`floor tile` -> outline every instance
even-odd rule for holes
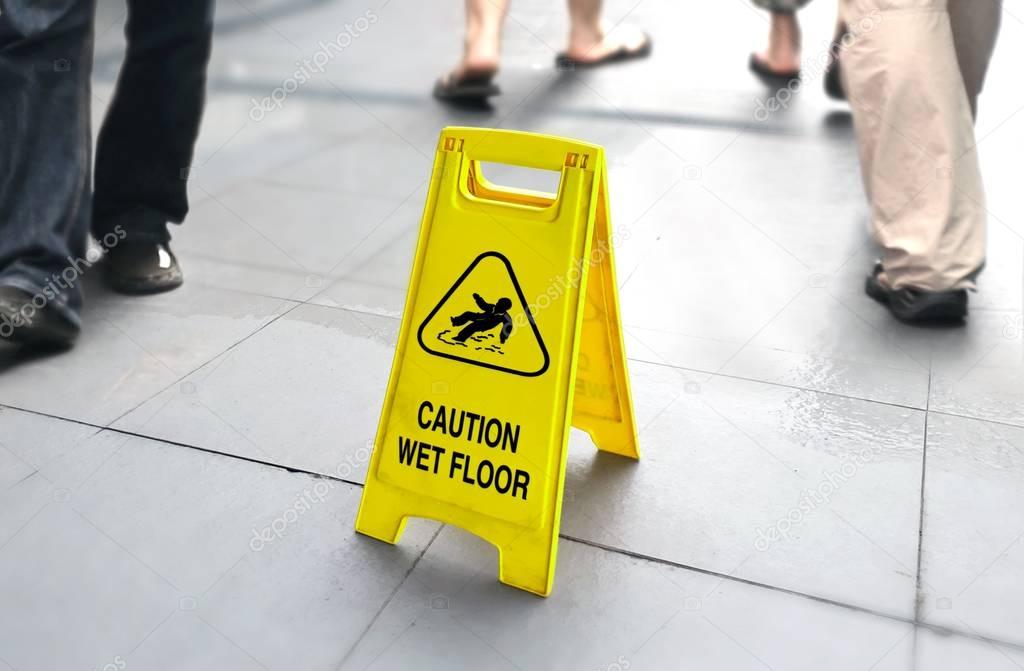
[[[383,401],[398,325],[396,320],[306,304],[299,307],[237,347],[125,417],[116,427],[151,436],[359,481],[363,478]]]
[[[0,344],[0,403],[104,426],[263,326],[289,305],[279,300],[204,287],[200,281],[186,283],[181,289],[163,295],[125,298],[95,287],[83,314],[83,333],[72,350],[53,356],[33,356]]]
[[[1009,224],[1012,220],[997,217],[993,213],[989,219],[987,235],[988,239],[988,250],[984,272],[979,276],[977,293],[969,296],[971,313],[975,315],[981,310],[1006,311],[1020,315],[1024,309],[1024,227],[1012,228]],[[1006,190],[988,189],[997,193],[1005,193]]]
[[[34,473],[36,469],[26,462],[22,460],[2,443],[0,443],[0,491],[10,488],[27,477]]]
[[[596,452],[588,439],[576,434],[571,444],[561,529],[567,535],[683,564],[907,617],[913,614],[924,419],[923,412],[812,392],[719,377],[706,379],[671,368],[631,362],[630,369],[640,431],[641,461],[634,463]]]
[[[418,233],[414,227],[390,241],[374,245],[377,249],[364,262],[353,261],[351,270],[342,273],[314,297],[310,299],[310,303],[340,308],[399,319],[404,310],[409,278],[408,271],[414,259]],[[395,216],[409,219],[411,208],[402,206]]]
[[[334,272],[359,248],[364,240],[386,222],[399,203],[383,199],[338,195],[318,190],[303,190],[261,182],[251,182],[202,204],[191,215],[190,224],[178,237],[176,246],[191,280],[207,285],[294,300],[306,300],[320,291]]]
[[[801,261],[756,232],[750,223],[697,185],[680,185],[681,192],[665,198],[653,207],[649,216],[674,219],[680,224],[667,228],[642,265],[620,286],[623,320],[626,326],[674,332],[687,336],[744,342],[773,321],[784,308],[806,289],[813,273]],[[687,264],[679,266],[680,250],[686,250]],[[741,281],[735,268],[743,268],[746,275]],[[700,225],[713,220],[714,227]]]
[[[1024,429],[982,421],[931,413],[929,419],[921,568],[925,615],[928,621],[955,629],[1024,645],[1019,614],[1024,605],[1024,585],[1019,578],[1024,567],[1024,497],[1020,485],[1024,472]]]
[[[916,664],[915,668],[919,671],[964,671],[974,669],[985,669],[985,671],[1017,671],[1024,666],[1024,650],[994,643],[960,636],[945,635],[925,629],[920,629],[917,635]]]
[[[96,428],[24,411],[0,407],[0,422],[3,426],[3,431],[0,435],[0,445],[19,462],[33,471],[40,469],[66,455],[97,432]]]
[[[929,334],[933,374],[931,383],[930,406],[932,410],[964,415],[1024,426],[1024,329],[1020,320],[1020,312],[976,311],[971,314],[967,328],[949,329]]]
[[[722,370],[724,366],[734,359],[744,346],[741,341],[705,336],[694,336],[661,329],[636,327],[626,325],[623,332],[627,356],[630,360],[674,366],[694,370],[693,376],[704,377],[699,371],[710,374]]]
[[[763,237],[811,269],[811,273],[826,274],[865,242],[867,232],[863,222],[869,211],[862,192],[857,155],[852,136],[831,140],[752,133],[720,133],[719,144],[709,146],[715,155],[703,159],[698,184],[720,201],[723,206],[750,223],[751,235]],[[735,281],[742,282],[745,274],[737,273]]]
[[[53,485],[37,472],[23,478],[9,487],[0,491],[0,508],[3,512],[0,516],[0,550],[37,516],[43,512],[48,504],[54,501],[56,497]]]
[[[367,633],[343,668],[352,669],[454,668],[551,669],[577,668],[646,669],[673,667],[728,669],[867,669],[909,669],[909,625],[776,592],[607,552],[562,540],[554,594],[544,600],[498,584],[495,578],[496,552],[487,543],[447,526]]]
[[[898,339],[856,313],[825,288],[813,286],[802,293],[720,369],[723,373],[870,400],[924,409],[927,405],[929,366],[927,356],[901,345]]]
[[[340,264],[324,289],[310,300],[312,303],[399,318],[404,309],[410,269],[413,262],[427,190],[424,186],[402,202]]]
[[[117,655],[124,655],[173,610],[176,601],[174,588],[164,579],[126,552],[114,541],[75,511],[68,501],[53,501],[0,550],[0,590],[5,596],[0,608],[0,649],[8,663],[18,670],[71,668],[77,665],[101,667]]]
[[[114,456],[133,440],[132,436],[97,429],[92,426],[5,408],[7,438],[26,463],[31,463],[35,471],[23,484],[30,500],[66,502]],[[16,485],[11,492],[19,489]]]
[[[403,200],[429,182],[433,161],[433,151],[425,152],[409,144],[383,126],[378,125],[368,131],[305,159],[273,172],[265,177],[267,180],[303,189],[318,189],[330,191],[336,194],[354,194],[362,196],[379,196]],[[421,211],[424,204],[421,197],[419,204]]]
[[[159,660],[168,668],[215,668],[218,659],[232,667],[335,669],[432,538],[438,525],[423,522],[411,529],[398,549],[356,535],[352,526],[361,491],[358,487],[134,437],[106,459],[87,481],[46,503],[42,511],[0,548],[0,588],[7,597],[0,605],[0,646],[8,663],[20,670],[66,668],[73,663],[101,667],[120,659],[149,668],[161,668],[147,660]],[[61,617],[53,618],[53,604],[59,604]],[[59,637],[60,647],[46,642]]]
[[[300,116],[274,129],[266,128],[259,133],[250,128],[256,124],[244,117],[238,122],[229,122],[219,137],[197,146],[194,161],[187,171],[189,201],[192,208],[204,201],[224,194],[237,185],[300,160],[324,150],[336,142],[333,138],[307,133],[301,129],[308,122]],[[227,99],[233,105],[232,116],[248,115],[251,108],[250,99],[240,100],[234,95]],[[195,225],[191,215],[182,227]],[[223,104],[221,95],[214,104]]]
[[[94,427],[18,410],[0,407],[0,424],[4,428],[0,437],[0,492],[10,486],[12,495],[18,484],[27,484],[23,491],[37,489],[51,491],[59,497],[59,490],[66,490],[77,485],[94,468],[103,450],[97,446],[109,440],[96,434],[98,430]],[[25,483],[26,478],[38,481],[30,485]],[[81,449],[91,444],[92,450]],[[0,543],[4,536],[0,532]]]
[[[240,671],[255,671],[268,668],[193,614],[185,611],[177,611],[130,655],[119,660],[128,668],[143,668],[155,671],[217,671],[223,669],[236,669]]]

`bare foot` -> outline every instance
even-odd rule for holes
[[[759,51],[754,53],[754,58],[758,60],[765,68],[775,73],[785,74],[800,71],[800,60],[798,56],[773,54],[770,50]]]
[[[630,52],[638,51],[644,47],[648,40],[647,35],[637,27],[623,24],[606,33],[603,29],[599,32],[581,31],[573,32],[570,36],[570,42],[566,54],[573,60],[582,63],[587,63],[599,61],[611,54],[623,49]]]

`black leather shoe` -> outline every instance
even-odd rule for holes
[[[108,250],[104,262],[104,276],[109,286],[116,291],[128,294],[152,294],[171,290],[180,286],[183,281],[183,276],[177,260],[167,243],[154,241],[132,240],[123,240]]]
[[[23,290],[14,287],[0,286],[0,340],[23,345],[50,348],[65,348],[71,345],[80,332],[80,326],[50,302],[46,303],[39,309],[33,303],[33,295]]]
[[[832,99],[840,101],[845,101],[847,96],[842,83],[840,56],[846,36],[848,33],[844,26],[840,33],[833,41],[830,46],[829,53],[829,60],[824,74],[823,83],[826,94]]]
[[[967,316],[968,299],[966,290],[928,291],[911,288],[891,289],[882,284],[878,277],[883,271],[881,263],[877,261],[873,271],[866,281],[865,290],[868,295],[889,308],[893,315],[900,320],[910,322],[952,322],[961,320]]]
[[[825,71],[823,82],[824,89],[828,97],[834,100],[841,101],[845,101],[847,96],[842,83],[840,65],[838,57],[834,57],[830,62]]]

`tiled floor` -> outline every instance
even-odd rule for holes
[[[182,290],[151,298],[123,298],[89,279],[85,334],[73,352],[36,359],[0,348],[0,670],[127,669],[798,669],[1007,671],[1024,668],[1024,236],[1019,147],[1024,138],[1024,94],[1017,69],[1024,55],[1024,7],[1010,0],[977,127],[991,215],[988,266],[966,328],[925,330],[902,326],[861,293],[862,276],[873,258],[849,115],[810,84],[787,109],[762,122],[753,113],[764,93],[745,71],[746,53],[765,33],[764,16],[742,1],[695,5],[667,0],[609,1],[610,18],[644,25],[658,45],[650,61],[586,73],[555,73],[549,65],[567,27],[561,3],[516,0],[508,26],[502,95],[491,110],[446,109],[429,98],[430,83],[458,54],[462,4],[391,0],[224,0],[220,5],[207,112],[189,183],[193,212],[174,240],[188,278]],[[582,431],[572,435],[555,593],[543,600],[498,584],[494,548],[455,528],[417,519],[397,548],[355,535],[353,524],[394,346],[438,129],[453,124],[500,126],[580,137],[607,146],[627,349],[644,459],[635,465],[598,453]],[[306,58],[368,10],[379,19],[276,109],[252,112]],[[95,117],[101,119],[121,55],[122,3],[103,0],[98,9]],[[830,30],[832,4],[814,2],[804,15],[808,55],[821,50]]]

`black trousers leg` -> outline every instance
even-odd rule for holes
[[[121,224],[129,238],[169,239],[166,222],[181,223],[188,211],[186,178],[202,116],[207,65],[211,51],[213,0],[128,0],[127,51],[112,102],[99,134],[96,153],[93,235],[99,240]]]

